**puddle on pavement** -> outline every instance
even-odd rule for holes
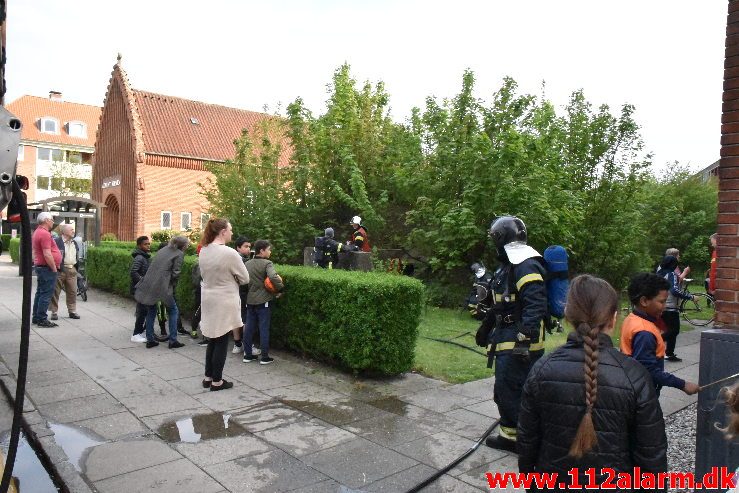
[[[197,415],[178,419],[174,421],[167,422],[160,426],[156,433],[164,440],[171,443],[181,442],[192,443],[197,443],[204,440],[229,437],[242,435],[246,432],[245,428],[239,424],[231,421],[231,414],[211,413],[213,414]]]
[[[335,401],[328,404],[320,402],[300,401],[281,399],[284,404],[309,414],[315,417],[334,425],[338,426],[367,417],[367,413],[366,409],[362,409],[349,400]],[[360,402],[360,406],[365,403]]]
[[[16,482],[18,493],[57,493],[61,490],[55,484],[48,472],[44,467],[36,453],[26,439],[24,434],[21,433],[15,461],[13,469],[13,477]],[[2,435],[0,442],[4,455],[7,454],[10,438],[10,433],[8,432]]]
[[[71,463],[77,471],[83,472],[83,464],[87,454],[91,448],[107,442],[92,434],[93,433],[74,426],[49,422],[49,427],[54,433],[54,440],[63,450]]]
[[[409,405],[408,403],[401,400],[395,396],[388,396],[378,399],[368,401],[368,404],[391,413],[401,416],[407,415],[407,409]]]

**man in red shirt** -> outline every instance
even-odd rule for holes
[[[32,245],[34,264],[37,280],[37,284],[32,313],[32,322],[40,327],[56,327],[57,324],[48,320],[47,312],[55,287],[59,269],[62,260],[61,253],[50,233],[54,226],[53,216],[48,212],[41,212],[37,218],[38,226],[32,237]]]

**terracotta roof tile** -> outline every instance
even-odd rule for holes
[[[144,141],[144,148],[146,153],[188,157],[217,161],[222,161],[233,158],[235,154],[234,142],[241,134],[243,128],[252,129],[261,119],[274,117],[260,113],[200,102],[133,89],[136,104],[141,121]],[[288,163],[289,149],[283,143],[283,150],[279,165],[283,166]]]
[[[46,142],[54,144],[94,147],[97,129],[100,119],[101,111],[100,107],[33,96],[25,95],[7,105],[8,110],[19,118],[23,124],[20,137],[24,140]],[[40,128],[40,121],[41,117],[53,117],[59,121],[59,134],[41,133]],[[86,137],[75,137],[68,135],[67,122],[76,121],[84,122],[87,126],[87,132]]]

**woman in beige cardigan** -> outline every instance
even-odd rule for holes
[[[209,338],[206,353],[204,388],[208,388],[212,391],[224,390],[233,387],[233,383],[222,379],[222,374],[228,350],[229,335],[233,329],[242,326],[240,308],[239,285],[249,283],[249,275],[239,254],[233,249],[226,246],[232,236],[232,226],[226,219],[212,218],[208,222],[204,230],[201,242],[202,246],[199,257],[199,265],[202,278],[201,287],[201,317],[200,326],[203,336]]]

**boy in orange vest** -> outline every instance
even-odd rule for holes
[[[632,313],[627,316],[622,325],[620,344],[622,353],[632,357],[641,363],[651,375],[658,394],[663,386],[678,388],[689,395],[697,393],[699,389],[698,385],[692,382],[686,381],[664,370],[664,361],[666,346],[657,324],[664,309],[670,286],[667,280],[655,274],[647,273],[640,273],[633,278],[628,288],[628,294],[633,308]]]

